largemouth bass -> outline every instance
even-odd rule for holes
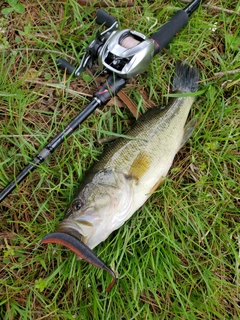
[[[115,230],[122,226],[146,201],[159,186],[166,176],[173,162],[175,155],[191,135],[194,127],[192,120],[186,127],[185,125],[190,109],[195,99],[193,95],[174,98],[165,108],[155,108],[151,109],[138,119],[135,124],[127,133],[127,138],[121,138],[114,142],[103,154],[100,160],[94,165],[81,184],[77,193],[67,211],[66,215],[59,228],[59,232],[51,234],[43,238],[43,243],[61,243],[76,253],[82,258],[99,267],[103,268],[101,260],[88,259],[85,255],[92,254],[91,250],[104,240]],[[176,65],[175,74],[173,81],[173,92],[188,93],[198,91],[198,70],[179,61]],[[104,269],[114,277],[112,270],[104,265]]]

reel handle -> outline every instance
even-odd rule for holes
[[[97,16],[96,20],[97,24],[102,25],[103,25],[109,28],[110,27],[115,23],[118,21],[112,16],[108,14],[105,10],[101,9],[99,9],[98,11],[97,9],[96,18]]]
[[[62,58],[59,58],[57,61],[57,66],[62,69],[65,70],[66,68],[66,72],[69,74],[70,74],[74,73],[75,69],[76,68],[72,65],[66,60]]]

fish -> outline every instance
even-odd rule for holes
[[[175,71],[172,88],[173,93],[180,93],[164,107],[155,107],[145,112],[135,123],[123,138],[119,138],[106,149],[100,159],[93,166],[81,183],[67,211],[64,219],[60,224],[58,232],[49,234],[42,239],[42,243],[57,243],[65,246],[77,254],[81,258],[111,274],[113,280],[105,291],[110,291],[116,281],[115,273],[98,257],[91,250],[108,238],[111,233],[121,227],[147,200],[163,182],[171,167],[176,154],[191,136],[196,123],[195,118],[186,124],[189,112],[197,96],[191,93],[198,91],[199,72],[197,68],[189,66],[186,62],[177,61]]]

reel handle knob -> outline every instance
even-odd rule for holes
[[[57,61],[57,66],[62,69],[65,70],[66,68],[66,72],[69,74],[70,74],[74,73],[75,69],[76,68],[72,65],[66,60],[62,58],[59,58]]]
[[[99,25],[103,25],[109,28],[110,27],[115,23],[118,21],[112,16],[108,14],[105,10],[101,9],[99,9],[98,11],[97,9],[96,17],[97,15],[96,21]]]

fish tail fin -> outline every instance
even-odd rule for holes
[[[198,90],[198,87],[199,73],[197,68],[189,66],[184,60],[184,62],[180,61],[177,61],[175,69],[175,73],[173,81],[173,93],[174,91],[183,92],[194,92]]]

